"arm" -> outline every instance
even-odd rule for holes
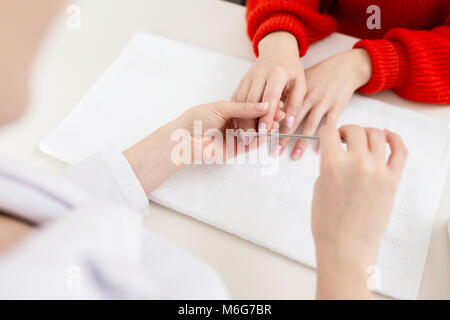
[[[333,126],[325,125],[320,129],[321,152],[320,175],[315,184],[312,208],[312,231],[315,243],[317,263],[317,299],[370,299],[370,291],[367,285],[368,267],[375,265],[380,241],[388,224],[397,188],[407,156],[407,151],[400,137],[392,132],[349,125],[341,127],[339,131]],[[391,153],[387,161],[385,161],[386,143],[390,145]],[[342,149],[341,137],[346,140],[347,150]]]
[[[364,48],[369,53],[372,65],[372,76],[369,82],[358,90],[367,93],[373,93],[383,90],[391,89],[405,99],[423,102],[441,104],[450,104],[450,15],[444,24],[429,31],[409,30],[401,28],[396,28],[389,31],[382,40],[361,40],[355,44],[354,48]]]
[[[124,154],[136,175],[146,194],[150,193],[171,176],[187,164],[193,164],[197,160],[201,163],[223,163],[229,158],[238,155],[240,150],[244,152],[250,151],[248,146],[244,148],[236,143],[234,135],[228,136],[226,131],[230,125],[230,120],[235,117],[247,119],[255,119],[267,113],[269,106],[265,103],[237,103],[221,101],[194,107],[189,109],[178,118],[167,124],[145,138],[141,141],[124,152]],[[187,158],[180,154],[177,148],[183,141],[190,152]],[[178,137],[178,133],[185,134],[182,142],[173,140],[174,132]]]
[[[325,37],[336,30],[337,27],[334,18],[319,12],[321,0],[287,0],[283,1],[277,0],[249,0],[247,4],[247,11],[246,18],[248,26],[247,31],[249,36],[253,43],[253,47],[256,55],[259,55],[258,45],[261,39],[270,33],[276,31],[286,31],[294,35],[297,41],[300,56],[304,56],[308,50],[308,45]]]
[[[81,187],[96,199],[130,208],[142,214],[148,213],[148,195],[166,180],[187,164],[191,164],[196,151],[200,151],[200,162],[224,162],[225,158],[237,155],[236,144],[229,148],[223,143],[222,160],[217,154],[215,159],[209,159],[207,153],[202,150],[212,143],[224,142],[212,139],[208,132],[221,134],[225,137],[225,130],[229,124],[232,117],[249,118],[256,118],[263,115],[267,112],[267,104],[247,104],[224,102],[217,102],[195,107],[189,109],[178,118],[166,124],[124,152],[112,150],[98,154],[77,164],[63,171],[63,176]],[[173,152],[181,142],[172,138],[175,132],[187,133],[189,142],[189,153],[187,161],[181,162]],[[197,120],[201,125],[202,134],[198,135],[194,129],[194,124]],[[199,141],[200,150],[196,149],[194,141]],[[238,150],[249,151],[249,146]],[[235,153],[225,153],[232,149]],[[234,136],[231,142],[235,143]]]

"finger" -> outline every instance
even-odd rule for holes
[[[336,106],[331,109],[328,112],[326,116],[325,124],[331,125],[336,127],[337,126],[337,122],[342,112],[341,110],[342,110],[340,106]]]
[[[307,116],[303,127],[300,134],[309,136],[313,136],[317,130],[318,127],[322,119],[325,112],[325,104],[321,105],[313,108]],[[311,141],[302,139],[298,140],[293,150],[291,155],[294,160],[299,160],[307,149]]]
[[[282,110],[278,109],[275,114],[274,121],[277,122],[281,121],[285,118],[286,114]]]
[[[368,152],[368,141],[366,133],[364,129],[359,126],[353,125],[344,125],[339,129],[343,138],[346,142],[348,151]]]
[[[231,98],[231,101],[237,102],[238,96],[241,91],[241,89],[243,85],[244,81],[246,81],[246,77],[242,78],[234,92]]]
[[[269,111],[262,117],[259,120],[258,130],[264,130],[271,127],[283,90],[286,84],[285,78],[281,75],[278,74],[271,77],[267,82],[264,92],[262,101],[269,103]]]
[[[279,129],[280,127],[279,123],[277,122],[273,122],[272,126],[270,131],[274,131]]]
[[[296,117],[299,113],[300,108],[305,95],[305,86],[303,81],[297,80],[296,81],[293,87],[289,92],[287,100],[286,111],[286,117],[284,123],[287,128],[291,128],[294,126]]]
[[[368,144],[369,151],[373,154],[378,158],[379,158],[383,161],[385,160],[386,140],[384,133],[381,130],[373,128],[366,128],[366,129]]]
[[[258,118],[265,115],[268,111],[268,103],[243,103],[233,102],[221,101],[213,104],[213,108],[223,119],[228,120],[234,118],[253,119]]]
[[[340,105],[336,105],[336,106],[329,110],[326,115],[324,124],[330,125],[336,127],[337,127],[337,123],[338,119],[342,112],[343,108],[344,107]],[[316,145],[316,152],[320,152],[320,141],[318,141]]]
[[[295,121],[294,125],[290,128],[284,125],[283,126],[280,132],[284,134],[292,134],[296,132],[298,127],[303,120],[305,116],[311,108],[312,104],[309,100],[304,100],[301,108],[299,113],[296,118]],[[289,138],[284,138],[280,139],[280,146],[281,144],[280,154],[284,152],[290,140]]]
[[[265,78],[259,77],[261,78],[256,78],[252,79],[251,86],[248,91],[248,93],[243,102],[257,103],[261,102],[264,90],[265,82]],[[238,124],[239,128],[243,128],[246,131],[250,129],[256,129],[257,119],[239,119]],[[251,143],[253,139],[250,139],[250,143]]]
[[[252,81],[250,78],[249,80],[245,79],[242,84],[236,98],[236,102],[246,102],[247,97],[252,85]]]
[[[319,130],[319,136],[321,144],[321,158],[324,162],[329,160],[332,161],[336,155],[344,151],[341,140],[341,136],[339,130],[335,126],[324,124]]]
[[[237,87],[232,96],[231,101],[234,102],[238,102],[238,97],[243,95],[243,93],[241,93],[243,90],[244,84],[247,85],[247,77],[243,77],[239,83],[238,87]],[[239,127],[239,120],[237,119],[232,119],[232,124],[234,129],[237,130]]]
[[[390,147],[391,153],[387,163],[389,168],[398,176],[400,176],[403,170],[407,157],[408,153],[407,149],[400,136],[390,131],[385,129],[384,132],[386,140]]]
[[[263,78],[255,78],[257,79],[253,79],[252,84],[250,88],[246,97],[246,102],[257,103],[262,101],[265,85],[265,79]]]
[[[236,96],[235,102],[242,102],[240,103],[246,102],[248,94],[251,89],[252,85],[252,80],[250,79],[244,78],[241,85],[240,84],[240,89]],[[237,127],[242,129],[247,130],[251,127],[251,123],[243,119],[238,119],[237,123]],[[255,119],[253,125],[254,126],[255,124]]]

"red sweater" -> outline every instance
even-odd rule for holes
[[[336,31],[361,38],[353,47],[367,49],[372,63],[372,76],[369,82],[358,90],[367,93],[374,93],[382,90],[391,89],[404,98],[416,101],[443,104],[450,104],[450,0],[248,0],[247,9],[248,34],[253,43],[255,54],[258,55],[258,43],[268,33],[280,30],[288,31],[296,37],[301,56],[305,55],[310,44]],[[381,29],[369,29],[365,23],[373,13],[366,12],[369,5],[377,5],[380,9]]]

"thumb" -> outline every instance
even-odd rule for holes
[[[239,118],[242,119],[253,119],[258,118],[267,113],[268,109],[268,102],[262,103],[248,103],[226,102],[221,102],[223,101],[215,103],[214,107],[219,114],[225,119]]]

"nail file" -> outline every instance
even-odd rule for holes
[[[302,139],[306,140],[310,140],[319,141],[320,139],[319,137],[315,136],[311,136],[296,134],[288,134],[274,133],[254,132],[246,132],[239,135],[244,136],[253,136],[251,137],[260,136],[274,137],[283,138]],[[344,139],[341,139],[342,143],[346,143]]]

